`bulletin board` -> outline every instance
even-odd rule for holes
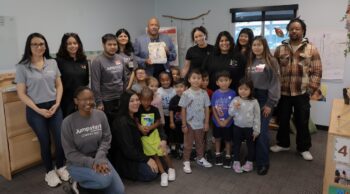
[[[19,53],[18,55],[18,50],[17,31],[15,17],[7,16],[0,16],[0,73],[3,72],[14,72],[15,70],[15,64],[19,61],[20,57]]]

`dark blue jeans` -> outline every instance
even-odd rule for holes
[[[147,163],[141,163],[143,162],[139,163],[138,170],[138,180],[141,181],[146,182],[151,181],[157,178],[158,174],[153,172],[149,166],[148,167]]]
[[[108,165],[110,169],[110,173],[104,175],[96,172],[92,168],[70,165],[67,168],[74,181],[77,181],[81,187],[89,189],[100,189],[104,191],[104,193],[109,194],[121,194],[125,193],[125,190],[124,185],[121,179],[116,171],[110,163],[109,161]]]
[[[265,166],[269,166],[269,143],[270,139],[269,134],[269,124],[272,114],[273,110],[271,110],[270,116],[266,117],[261,114],[261,129],[260,134],[255,141],[256,163],[257,167]],[[268,98],[268,91],[266,90],[255,89],[254,91],[254,95],[257,100],[258,100],[261,110],[264,106],[265,105]]]
[[[50,133],[52,133],[54,140],[55,145],[56,161],[56,167],[59,168],[64,165],[64,154],[61,143],[61,125],[63,117],[62,112],[60,108],[58,108],[53,116],[49,118],[44,117],[30,108],[26,106],[26,118],[29,125],[33,130],[38,138],[40,144],[41,152],[41,156],[45,166],[47,172],[53,170],[53,167],[51,155],[51,142]],[[55,101],[51,101],[49,102],[37,104],[38,108],[49,109],[55,104]]]

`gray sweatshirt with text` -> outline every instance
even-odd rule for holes
[[[91,167],[95,164],[106,163],[108,160],[106,156],[110,147],[111,140],[112,138],[109,125],[106,117],[104,112],[99,110],[93,109],[91,115],[86,117],[79,115],[81,114],[77,111],[73,113],[64,119],[62,125],[61,137],[62,145],[67,161],[67,165],[72,165],[84,167]]]

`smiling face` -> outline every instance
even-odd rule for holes
[[[67,45],[66,50],[67,48],[68,53],[71,57],[75,57],[79,48],[79,45],[77,41],[74,37],[73,38],[72,36],[68,38],[66,43]]]
[[[248,34],[244,33],[241,33],[239,36],[239,37],[238,41],[241,46],[247,46],[249,43],[249,38]]]
[[[220,39],[219,43],[219,47],[222,54],[227,54],[229,52],[230,48],[230,42],[226,36],[222,36]]]
[[[251,90],[247,85],[243,84],[244,85],[240,85],[238,88],[238,92],[239,96],[243,99],[246,99],[250,96]]]
[[[169,75],[165,73],[162,73],[160,76],[160,83],[162,88],[166,89],[170,87],[171,86],[170,83],[171,85],[171,80]]]
[[[128,34],[122,33],[117,37],[118,46],[119,45],[125,46],[129,41],[129,37],[126,35]]]
[[[257,58],[261,58],[262,57],[264,52],[264,48],[263,43],[259,40],[254,40],[252,46],[252,50],[253,54],[255,54]]]
[[[37,37],[33,37],[31,40],[30,45],[31,49],[31,53],[33,57],[42,57],[44,54],[46,50],[45,41],[44,39]]]
[[[206,35],[202,32],[198,30],[196,30],[193,35],[194,36],[193,39],[196,44],[200,47],[205,47],[207,44],[206,39]]]
[[[138,94],[134,94],[130,97],[129,104],[129,114],[131,114],[131,115],[137,112],[138,112],[139,107],[140,105],[140,101],[138,96],[136,95]]]
[[[150,82],[148,86],[154,93],[156,93],[158,89],[159,85],[158,81],[157,80],[154,80],[150,81]]]
[[[86,89],[82,91],[81,91],[74,100],[75,104],[77,107],[80,113],[84,115],[88,115],[91,114],[92,110],[95,106],[95,101],[94,96],[91,90],[87,89]]]
[[[202,76],[201,74],[193,73],[192,73],[188,80],[192,88],[196,89],[200,88],[200,87],[202,83]]]

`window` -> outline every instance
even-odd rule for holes
[[[286,27],[290,20],[296,17],[296,14],[298,7],[297,3],[293,5],[273,6],[263,7],[241,8],[234,8],[229,10],[232,15],[232,21],[235,25],[234,31],[235,39],[237,39],[240,31],[244,28],[251,28],[255,35],[263,35],[267,39],[270,49],[274,49],[282,43],[280,42],[286,38],[284,37],[278,37],[275,32],[275,28],[278,28],[282,30],[284,34],[287,34]]]

